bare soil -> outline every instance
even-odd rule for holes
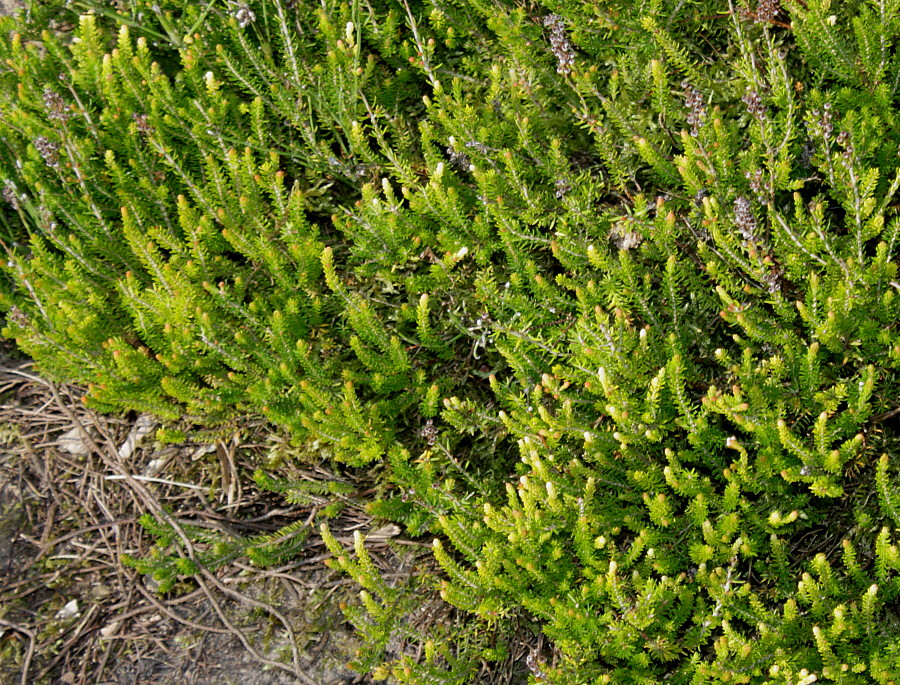
[[[149,556],[155,541],[137,521],[143,513],[163,506],[180,525],[205,527],[227,535],[248,535],[277,530],[293,521],[305,521],[315,530],[315,514],[331,503],[345,507],[329,526],[349,547],[353,530],[377,527],[351,494],[337,499],[315,498],[306,506],[286,506],[281,495],[260,491],[249,477],[253,470],[270,461],[292,462],[284,440],[247,420],[211,432],[180,425],[192,437],[176,445],[155,443],[152,432],[133,448],[122,448],[148,419],[133,415],[103,418],[83,408],[77,388],[54,385],[34,374],[29,362],[1,355],[0,360],[0,610],[0,682],[7,684],[123,685],[127,683],[197,685],[330,685],[371,682],[347,667],[360,644],[337,604],[356,601],[352,582],[323,565],[330,554],[314,532],[290,562],[279,568],[257,568],[242,558],[216,571],[182,578],[172,593],[158,596],[153,579],[122,563],[124,556]],[[397,578],[411,577],[425,545],[391,534],[370,544],[385,571]],[[348,480],[321,464],[288,467],[291,477]]]

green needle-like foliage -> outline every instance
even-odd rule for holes
[[[517,625],[544,634],[548,650],[528,655],[531,683],[895,683],[900,677],[900,498],[897,485],[900,354],[898,45],[900,2],[681,2],[515,3],[496,0],[324,3],[277,0],[270,3],[94,7],[68,43],[19,19],[5,21],[0,80],[0,171],[6,205],[5,329],[52,376],[89,385],[84,401],[102,410],[134,409],[214,423],[243,412],[265,415],[308,451],[320,450],[351,466],[376,465],[380,484],[369,511],[430,539],[441,574],[402,588],[382,577],[359,534],[349,552],[325,529],[334,564],[362,586],[361,606],[348,610],[368,642],[358,667],[404,683],[471,683],[483,662],[505,659]],[[188,530],[208,551],[201,561],[211,567],[245,554],[257,563],[277,563],[295,551],[296,537],[222,541]],[[410,616],[427,591],[469,619],[420,636]],[[167,584],[195,572],[175,551],[137,562]],[[315,489],[262,473],[259,481],[301,502]],[[173,539],[163,522],[147,520],[165,548]],[[395,646],[418,643],[418,661]]]

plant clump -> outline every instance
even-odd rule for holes
[[[897,449],[900,289],[897,272],[900,121],[896,115],[900,5],[890,2],[652,2],[563,5],[472,0],[336,4],[278,0],[237,5],[121,3],[82,15],[72,42],[34,28],[57,9],[4,22],[0,82],[0,176],[6,201],[5,330],[49,375],[86,385],[85,403],[102,411],[135,410],[211,423],[253,413],[287,429],[297,444],[379,475],[369,512],[430,540],[440,571],[425,580],[465,621],[423,637],[417,659],[390,648],[409,628],[417,596],[380,575],[360,534],[350,552],[323,527],[334,564],[362,586],[361,607],[347,609],[367,643],[356,666],[401,683],[467,683],[484,661],[501,661],[509,655],[511,626],[528,625],[546,644],[526,659],[533,683],[893,683],[900,674]]]

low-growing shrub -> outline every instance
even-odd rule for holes
[[[441,598],[472,617],[469,629],[426,643],[419,662],[388,651],[416,597],[380,578],[360,536],[351,555],[324,529],[335,562],[363,585],[363,609],[353,614],[371,646],[359,663],[401,683],[469,682],[480,659],[502,659],[505,628],[529,620],[553,647],[528,659],[534,683],[893,683],[900,673],[896,474],[900,291],[897,274],[898,116],[900,5],[885,2],[677,3],[520,4],[477,0],[335,4],[276,2],[104,10],[84,17],[70,46],[48,32],[38,40],[25,20],[4,25],[0,159],[8,217],[17,212],[28,235],[8,247],[7,330],[47,373],[90,385],[84,401],[103,410],[136,409],[212,422],[237,413],[259,413],[290,430],[295,441],[356,467],[375,463],[383,486],[370,511],[434,539]]]

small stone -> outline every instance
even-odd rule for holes
[[[62,620],[78,617],[80,613],[79,605],[77,599],[73,599],[66,603],[65,606],[56,613],[55,618]]]
[[[85,456],[90,453],[90,449],[83,434],[86,431],[91,438],[97,437],[97,432],[93,425],[83,425],[82,429],[75,427],[68,431],[57,439],[57,446],[70,454],[77,456]]]

